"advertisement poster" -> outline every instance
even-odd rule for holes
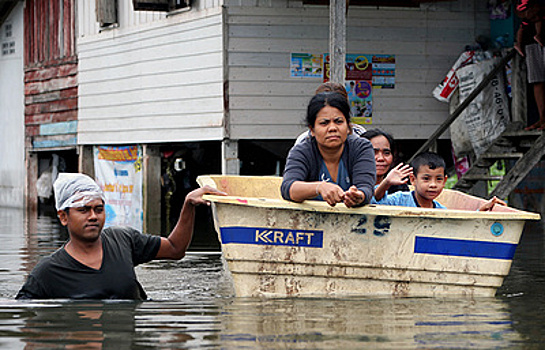
[[[391,89],[395,88],[395,55],[372,55],[372,80],[373,88]]]
[[[369,80],[364,80],[356,81],[352,80],[345,82],[345,87],[347,91],[352,114],[352,122],[356,124],[372,124],[372,82]]]
[[[142,149],[138,146],[121,146],[117,147],[113,146],[102,146],[94,147],[95,178],[97,182],[102,189],[106,198],[106,220],[105,227],[116,225],[123,225],[130,226],[140,231],[143,229],[142,170]]]
[[[305,53],[291,53],[290,74],[291,77],[310,78],[322,78],[323,74],[323,68],[322,55],[316,55]]]
[[[357,81],[361,80],[372,81],[372,55],[354,54],[347,54],[345,58],[345,70],[346,68],[345,79],[347,81]],[[330,58],[329,53],[326,53],[323,60],[324,64],[324,74],[323,81],[326,82],[330,80]]]

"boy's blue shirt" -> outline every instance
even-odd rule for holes
[[[381,200],[377,201],[374,195],[371,200],[371,204],[390,205],[394,206],[417,207],[421,207],[416,200],[413,190],[409,192],[396,192],[391,194],[386,193]],[[434,208],[443,209],[448,209],[438,202],[433,199]]]

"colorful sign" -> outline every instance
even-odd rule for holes
[[[236,243],[241,244],[264,245],[287,246],[323,248],[323,231],[319,230],[303,230],[277,229],[254,227],[224,227],[220,229],[221,235],[221,240],[222,244]]]
[[[323,74],[323,68],[322,55],[316,55],[305,53],[291,53],[290,74],[291,77],[312,78],[322,78]]]
[[[372,82],[373,88],[391,89],[395,87],[395,55],[372,55]]]
[[[361,80],[372,81],[372,63],[371,65],[372,55],[356,54],[347,54],[345,58],[345,80],[349,81],[352,80],[357,81]],[[324,64],[324,74],[323,81],[326,82],[330,80],[330,58],[329,53],[326,53],[323,60]]]
[[[140,146],[102,146],[94,147],[95,178],[97,182],[102,189],[106,198],[106,220],[105,227],[117,225],[121,225],[130,226],[142,232],[143,225],[142,174],[142,152]]]

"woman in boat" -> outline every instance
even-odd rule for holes
[[[344,85],[338,83],[330,82],[326,82],[321,84],[316,88],[315,93],[316,94],[327,92],[335,92],[341,94],[348,102],[348,95]],[[356,124],[350,124],[352,133],[358,136],[362,136],[367,131],[363,126]],[[311,137],[311,132],[308,130],[306,130],[297,137],[295,144],[302,142],[303,140]]]
[[[312,135],[293,147],[289,152],[283,176],[281,192],[284,199],[299,202],[309,199],[325,200],[329,205],[334,206],[338,203],[343,203],[348,207],[355,207],[369,203],[373,195],[373,189],[376,177],[376,170],[372,145],[369,140],[350,134],[350,108],[346,99],[341,94],[333,92],[318,93],[311,99],[307,108],[306,122]]]
[[[362,136],[370,141],[373,147],[376,166],[376,178],[375,191],[374,196],[378,201],[386,194],[391,194],[400,191],[409,191],[408,182],[409,176],[412,172],[412,168],[408,164],[404,164],[397,159],[398,154],[395,141],[392,135],[380,129],[376,128],[365,132]]]

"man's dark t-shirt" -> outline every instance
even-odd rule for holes
[[[16,296],[17,299],[123,299],[144,300],[148,297],[136,277],[134,266],[152,260],[156,255],[160,246],[160,236],[145,235],[129,227],[110,227],[103,230],[101,237],[103,248],[103,259],[101,268],[96,270],[81,263],[69,255],[63,246],[51,255],[42,259],[32,271],[26,282]]]

